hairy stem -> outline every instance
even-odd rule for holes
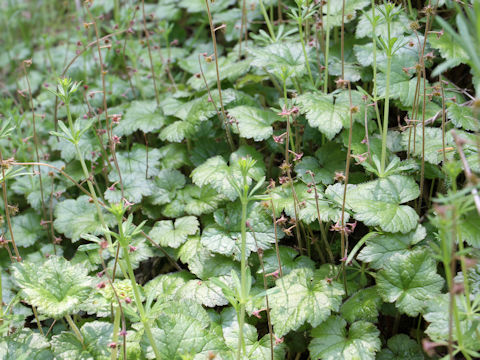
[[[237,360],[241,359],[242,350],[245,356],[246,352],[243,330],[245,321],[245,307],[248,296],[247,281],[247,270],[246,247],[246,237],[247,217],[248,195],[249,185],[248,187],[246,176],[243,176],[243,195],[241,199],[242,210],[241,223],[241,292],[240,296],[241,298],[239,314],[238,318],[239,322],[239,336],[237,350]]]
[[[304,56],[310,81],[312,86],[314,86],[314,82],[307,53],[306,49],[305,42],[303,35],[303,29],[302,18],[299,14],[298,21],[298,26],[300,39]],[[298,10],[301,11],[301,9]]]
[[[389,112],[390,82],[390,77],[392,58],[391,56],[387,56],[386,80],[385,98],[384,111],[383,125],[382,138],[381,164],[380,174],[383,176],[385,169],[387,149],[387,136],[388,128]]]
[[[113,330],[112,341],[113,343],[117,343],[118,339],[118,335],[121,317],[121,312],[119,308],[115,308],[114,311],[114,319]],[[116,346],[112,348],[111,356],[111,360],[116,360],[117,358],[117,348]]]
[[[65,318],[73,331],[78,340],[81,342],[82,346],[84,346],[84,341],[83,336],[73,320],[70,315],[66,315]]]
[[[129,255],[129,250],[126,246],[122,246],[123,253],[125,262],[127,267],[128,276],[130,280],[134,294],[136,306],[137,306],[141,321],[144,327],[145,332],[148,338],[153,351],[155,355],[156,359],[161,359],[161,357],[151,331],[150,325],[144,309],[139,290],[135,277],[133,269]],[[118,223],[119,233],[121,239],[124,239],[123,226],[121,217],[117,219]],[[121,244],[124,241],[120,241]]]
[[[329,58],[330,36],[330,4],[331,0],[327,0],[327,13],[325,27],[326,25],[326,36],[325,49],[324,60],[325,64],[324,77],[324,93],[327,94],[328,92],[328,76],[329,64],[328,66]]]
[[[376,30],[376,23],[375,16],[376,18],[375,4],[375,0],[371,0],[372,14],[372,29],[373,37],[372,35],[373,55],[373,65],[372,63],[373,71],[373,100],[380,134],[382,134],[382,130],[380,113],[378,105],[378,101],[377,78],[377,53]]]

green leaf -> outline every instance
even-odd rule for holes
[[[24,329],[12,335],[3,337],[0,341],[0,358],[3,360],[49,360],[53,359],[53,355],[50,350],[47,340],[39,334],[33,332],[29,329]]]
[[[145,176],[148,167],[148,176],[154,176],[158,174],[159,170],[158,168],[159,160],[162,156],[159,149],[148,149],[148,166],[147,163],[147,149],[145,146],[136,144],[132,147],[130,151],[119,152],[116,154],[117,160],[121,175],[131,174],[138,176]],[[118,181],[118,175],[114,169],[109,175],[109,179],[112,181]]]
[[[377,356],[376,360],[403,360],[407,359],[412,360],[423,360],[424,356],[422,350],[416,341],[415,341],[404,334],[398,334],[389,339],[387,343],[387,348],[382,349]]]
[[[376,323],[382,301],[377,292],[377,287],[368,287],[370,288],[361,289],[350,297],[342,306],[340,312],[343,318],[350,323],[360,320],[363,320]]]
[[[300,179],[306,184],[314,182],[317,184],[321,183],[324,184],[329,184],[333,183],[334,178],[328,169],[323,168],[319,163],[317,159],[311,156],[304,156],[302,160],[295,165],[295,171]],[[307,174],[310,170],[314,174],[313,181],[311,176],[312,175]]]
[[[186,216],[188,217],[177,218],[174,222],[170,220],[157,221],[149,234],[155,242],[159,242],[163,246],[168,246],[173,248],[177,248],[184,243],[189,235],[193,235],[199,230],[199,223],[196,217],[192,216]]]
[[[78,160],[76,150],[74,144],[62,137],[58,137],[59,141],[57,141],[57,137],[50,136],[49,143],[52,148],[61,152],[61,158],[67,162],[75,159]],[[92,133],[91,129],[84,134],[80,137],[78,145],[82,154],[86,160],[92,160],[92,151],[101,151],[96,138]],[[78,128],[83,129],[89,124],[90,120],[78,119],[74,122]]]
[[[103,233],[102,225],[98,217],[95,205],[89,202],[89,198],[85,195],[81,195],[76,200],[68,199],[61,202],[55,207],[55,217],[54,226],[57,231],[63,234],[74,242],[79,240],[82,233],[88,233],[96,235],[99,235]],[[114,224],[114,216],[104,211],[104,218],[108,226]]]
[[[154,323],[151,330],[157,347],[162,359],[181,360],[187,358],[206,356],[211,352],[214,354],[226,350],[226,347],[211,327],[207,313],[200,305],[190,301],[177,301],[164,303],[158,308]],[[154,359],[155,357],[148,338],[144,335],[140,344],[145,351],[147,359]]]
[[[456,103],[452,103],[448,105],[447,116],[457,128],[462,128],[466,130],[478,131],[480,127],[479,121],[476,117],[473,110],[471,106],[461,106]]]
[[[209,250],[213,252],[230,256],[234,256],[239,261],[241,252],[241,208],[238,202],[227,205],[226,208],[215,211],[214,216],[215,223],[205,227],[202,233],[201,240],[203,245]],[[247,228],[246,237],[246,256],[248,257],[251,252],[257,252],[257,247],[263,250],[270,248],[271,244],[275,242],[275,232],[271,217],[264,211],[259,203],[254,203],[248,212],[247,219],[250,223],[253,230]],[[281,233],[277,233],[277,239],[283,236]]]
[[[210,186],[208,185],[201,187],[193,185],[188,185],[183,189],[179,190],[174,194],[170,194],[177,197],[164,207],[162,214],[168,217],[178,217],[184,215],[185,213],[198,216],[206,213],[210,213],[216,210],[218,206],[225,198],[224,196],[220,194]]]
[[[189,165],[190,163],[188,159],[188,155],[186,147],[184,144],[178,144],[172,143],[174,144],[169,144],[162,147],[158,149],[160,158],[161,159],[160,164],[162,168],[166,168],[177,169],[185,165]]]
[[[186,9],[189,13],[206,12],[205,2],[201,0],[180,0],[178,5],[181,7]],[[235,1],[229,0],[220,0],[213,2],[210,6],[212,13],[219,12],[226,9],[230,5]]]
[[[158,149],[148,149],[140,145],[136,145],[129,151],[117,153],[117,160],[122,178],[124,197],[129,201],[135,203],[139,203],[144,196],[149,196],[153,194],[154,188],[153,182],[150,179],[151,176],[156,176],[159,172],[158,166],[160,155]],[[105,198],[113,203],[119,203],[122,199],[121,185],[119,183],[120,179],[115,166],[109,174],[109,180],[113,183],[117,183],[114,190],[107,189],[105,192]]]
[[[315,264],[309,257],[305,256],[299,256],[298,252],[292,248],[284,246],[279,246],[278,253],[280,260],[282,268],[283,275],[287,275],[292,271],[298,268],[309,268],[313,270],[315,268]],[[279,261],[277,255],[276,249],[269,249],[264,252],[263,256],[263,260],[265,272],[266,275],[274,272],[279,270]],[[263,272],[261,267],[257,271],[259,281],[263,281]],[[274,277],[269,277],[266,279],[273,278]]]
[[[133,269],[137,269],[140,265],[141,262],[146,260],[152,257],[154,253],[153,254],[152,248],[147,241],[142,235],[138,235],[132,239],[132,241],[128,244],[132,246],[137,249],[129,254],[129,257],[132,264]],[[110,253],[112,257],[109,262],[108,266],[113,269],[115,256],[116,252],[114,248],[110,248]],[[125,259],[125,255],[122,250],[120,253],[120,259]]]
[[[88,360],[92,359],[105,360],[110,359],[110,349],[108,345],[111,341],[113,330],[113,324],[97,321],[93,321],[82,326],[80,330],[84,343],[82,344],[76,336],[70,332],[63,332],[59,335],[53,336],[52,341],[52,347],[54,352],[60,359],[71,360]]]
[[[41,183],[42,181],[42,190],[40,184],[40,179],[38,175],[28,175],[16,177],[14,182],[10,182],[9,186],[16,194],[20,194],[24,196],[28,202],[30,206],[38,212],[42,210],[42,191],[43,189],[44,202],[47,203],[48,199],[47,197],[53,189],[53,192],[64,192],[71,183],[67,185],[64,181],[56,179],[48,175],[48,171],[41,171],[42,176]],[[65,165],[63,161],[56,161],[52,162],[46,162],[49,164],[61,168]],[[44,166],[41,169],[50,169]],[[6,174],[7,179],[8,181],[8,174]],[[83,174],[80,178],[83,179]]]
[[[425,146],[424,157],[425,161],[435,165],[443,161],[443,151],[442,128],[425,127]],[[403,133],[403,144],[408,151],[408,145],[410,141],[410,152],[418,158],[422,158],[422,146],[423,132],[421,126],[417,126],[416,131],[409,135],[409,131]],[[445,132],[445,147],[452,146],[454,143],[453,138],[450,132]],[[447,151],[446,156],[447,160],[450,160],[454,157],[452,152]]]
[[[480,265],[478,262],[477,265],[467,270],[467,277],[469,282],[471,295],[472,294],[478,296],[480,295]],[[463,272],[459,272],[455,278],[456,283],[463,283],[464,281],[464,277]]]
[[[242,60],[238,61],[238,56],[230,56],[226,57],[219,57],[218,62],[218,67],[223,70],[219,74],[220,81],[227,80],[234,82],[238,78],[248,72],[250,65],[250,59]],[[216,84],[217,76],[215,62],[206,63],[202,58],[202,66],[204,75],[208,86],[211,88]],[[187,85],[198,91],[205,89],[205,82],[203,77],[192,76],[187,82]],[[217,106],[220,106],[219,101],[215,99],[215,92],[218,94],[216,90],[212,95]],[[198,56],[195,56],[195,60],[198,65]],[[210,103],[210,109],[215,109]]]
[[[338,105],[338,106],[334,104],[334,97],[330,94],[326,95],[318,92],[308,92],[298,97],[297,102],[302,113],[305,113],[310,126],[314,128],[318,128],[330,141],[342,128],[344,123],[349,115],[349,107],[344,104]]]
[[[343,61],[343,78],[351,82],[356,82],[361,79],[361,75],[362,67],[354,63]],[[330,75],[337,77],[342,77],[342,60],[332,56],[329,61],[330,63],[328,71]]]
[[[371,267],[375,269],[383,268],[389,261],[392,256],[396,254],[408,254],[414,246],[416,244],[426,237],[426,231],[423,226],[419,225],[416,230],[410,232],[405,234],[397,233],[389,233],[377,234],[367,240],[366,245],[357,257],[360,261],[369,262]]]
[[[40,225],[41,219],[36,213],[31,211],[28,211],[22,215],[18,215],[12,218],[12,228],[16,245],[20,247],[28,247],[34,244],[46,234],[46,230]],[[7,233],[7,238],[10,239],[10,232]]]
[[[216,285],[212,282],[208,280],[204,281],[196,279],[195,280],[191,280],[178,289],[176,296],[180,299],[185,300],[191,300],[197,303],[207,307],[211,307],[224,306],[229,304],[228,300],[224,296],[221,288]],[[231,280],[223,278],[222,281],[227,284],[231,285]]]
[[[243,330],[246,352],[246,358],[249,359],[268,360],[272,359],[271,355],[270,338],[270,334],[267,334],[259,340],[257,331],[255,327],[245,322]],[[239,331],[239,327],[236,312],[231,308],[226,308],[221,315],[221,326],[226,345],[231,349],[231,355],[234,356],[238,347]],[[285,359],[285,346],[283,343],[279,344],[274,343],[273,354],[273,359],[277,360],[281,360]]]
[[[172,201],[175,197],[176,191],[184,187],[186,181],[184,175],[180,171],[172,169],[164,169],[159,172],[157,176],[155,176],[153,184],[153,193],[150,197],[151,202],[155,205],[160,205],[167,204]]]
[[[162,141],[177,142],[177,143],[182,142],[185,138],[191,136],[195,129],[195,124],[191,123],[191,122],[179,120],[172,123],[164,128],[161,132],[159,137]]]
[[[210,251],[203,245],[199,236],[192,236],[179,248],[178,255],[182,262],[188,264],[188,268],[192,273],[196,275],[201,279],[208,279],[212,277],[216,277],[230,275],[233,270],[239,270],[238,264],[229,257],[222,255],[213,253]]]
[[[189,102],[180,107],[175,114],[176,117],[189,122],[194,125],[198,125],[200,122],[204,122],[214,117],[221,111],[219,91],[211,91],[209,96],[208,93]],[[222,91],[222,99],[224,107],[227,108],[230,106],[245,105],[246,99],[250,99],[249,96],[242,92],[234,90],[230,88]],[[216,82],[216,69],[212,62],[212,73],[211,78],[212,82]],[[202,83],[202,89],[204,86],[202,81]],[[216,104],[217,110],[215,107]]]
[[[13,275],[17,283],[22,290],[22,297],[30,304],[37,307],[39,312],[53,318],[58,319],[66,315],[73,314],[79,310],[84,300],[88,298],[92,291],[92,280],[87,274],[87,270],[80,267],[72,265],[62,257],[52,256],[40,266],[34,263],[25,262],[19,263],[13,265]]]
[[[371,38],[373,37],[373,31],[371,22],[372,12],[370,8],[360,16],[356,29],[355,37],[360,38],[366,37]],[[406,14],[402,12],[395,17],[390,23],[390,33],[392,38],[400,36],[409,30],[409,26],[410,21]],[[380,11],[385,11],[385,5],[377,5],[376,14],[378,18],[375,29],[375,32],[378,37],[388,38],[388,25],[385,17],[381,16]],[[377,50],[377,56],[380,54]]]
[[[228,110],[229,115],[237,120],[241,137],[258,141],[269,139],[273,134],[272,123],[283,120],[280,116],[269,110],[265,110],[250,106],[238,106]]]
[[[232,269],[238,271],[239,271],[238,263],[229,257],[222,255],[213,253],[210,251],[203,245],[199,236],[192,236],[179,248],[178,255],[181,261],[187,264],[190,271],[201,279],[208,279],[212,277],[218,277],[232,274],[231,273]]]
[[[456,342],[458,341],[456,321],[450,322],[450,298],[449,294],[442,294],[431,299],[428,303],[425,311],[424,318],[429,324],[425,332],[434,342],[448,342],[449,336],[449,328],[451,323],[452,329],[452,341]],[[467,348],[478,351],[480,350],[480,345],[478,341],[478,325],[480,318],[477,310],[472,315],[471,310],[467,310],[465,298],[458,294],[455,298],[455,305],[457,309],[462,344]]]
[[[195,167],[200,165],[211,157],[218,155],[221,155],[225,157],[230,154],[230,150],[229,146],[226,141],[221,142],[213,141],[214,139],[212,137],[211,141],[200,141],[195,144],[192,149],[190,157],[191,162]]]
[[[227,163],[220,155],[211,158],[193,170],[191,174],[193,183],[201,187],[207,185],[211,185],[217,192],[226,196],[233,201],[239,196],[229,178],[231,176],[238,181],[242,179],[238,161],[243,157],[249,156],[258,162],[250,169],[248,179],[252,179],[259,181],[264,175],[264,171],[263,156],[250,146],[242,146],[235,152],[230,155],[230,167]]]
[[[182,13],[177,4],[177,0],[166,0],[158,4],[145,4],[145,11],[150,14],[150,13],[154,13],[156,18],[160,20],[176,21],[180,18]]]
[[[300,268],[294,270],[289,274],[277,280],[275,289],[269,297],[269,302],[271,309],[270,315],[276,336],[282,336],[293,330],[296,330],[306,322],[313,326],[317,326],[328,318],[332,311],[338,311],[341,303],[341,299],[344,292],[341,285],[336,282],[329,283],[323,279],[316,279],[313,270],[306,268]]]
[[[445,32],[442,36],[428,36],[428,42],[431,47],[438,50],[443,58],[451,62],[449,68],[455,67],[463,63],[469,63],[469,56],[465,51],[461,44],[454,40],[453,36],[449,32]]]
[[[303,157],[302,160],[295,165],[295,171],[300,178],[307,184],[312,182],[312,179],[310,175],[306,173],[310,169],[314,174],[315,183],[321,183],[325,185],[333,184],[335,175],[335,172],[345,171],[346,152],[334,142],[328,142],[320,147],[315,153],[315,158],[307,156]]]
[[[123,192],[123,198],[133,203],[140,203],[143,197],[152,195],[154,191],[153,182],[150,180],[145,178],[145,173],[142,177],[137,174],[127,173],[122,174]],[[107,188],[104,194],[106,200],[107,200],[111,203],[120,203],[122,200],[121,184],[117,183],[114,189]],[[114,170],[109,176],[110,180],[116,182],[118,178],[117,174]]]
[[[415,100],[415,94],[418,82],[417,77],[410,79],[410,76],[402,72],[402,69],[397,67],[392,67],[392,72],[390,78],[390,90],[389,95],[390,99],[395,99],[400,101],[403,106],[412,107]],[[386,96],[386,75],[383,73],[379,73],[378,78],[378,95],[383,98]],[[423,84],[424,80],[420,78],[420,89],[423,89]],[[423,95],[420,95],[420,99],[419,103],[423,104]],[[427,88],[431,85],[427,83]],[[421,120],[421,114],[419,117]]]
[[[419,188],[414,179],[406,176],[398,175],[391,175],[391,176],[361,184],[347,192],[348,201],[352,209],[355,213],[355,219],[363,222],[369,226],[380,226],[383,231],[407,233],[416,227],[419,218],[415,211],[411,207],[400,204],[416,199],[420,193]]]
[[[208,184],[212,186],[216,190],[221,193],[223,193],[231,199],[229,200],[234,200],[238,195],[228,179],[230,172],[229,166],[222,156],[216,156],[209,159],[201,165],[194,169],[191,174],[193,183],[201,187],[202,187]]]
[[[312,190],[309,194],[308,190],[308,186],[303,183],[296,183],[294,186],[297,198],[300,204],[298,205],[299,218],[306,223],[309,224],[318,219],[318,214],[319,212],[322,222],[334,221],[335,222],[339,221],[341,216],[341,208],[337,206],[330,201],[326,199],[320,190],[319,186],[317,186],[318,202],[318,212],[317,211],[317,202],[315,199],[315,192]],[[284,184],[269,191],[275,208],[276,216],[280,216],[283,210],[286,215],[295,218],[296,215],[295,210],[291,184]],[[345,219],[348,220],[349,216],[346,212]]]
[[[229,304],[223,295],[222,290],[209,281],[204,281],[197,279],[190,273],[184,271],[173,273],[160,275],[147,283],[145,290],[147,296],[153,296],[161,301],[170,301],[191,300],[199,304],[209,307],[223,306]]]
[[[144,289],[146,296],[154,296],[154,300],[161,297],[161,301],[170,301],[176,299],[176,293],[178,289],[189,281],[195,277],[187,271],[180,271],[178,272],[163,274],[159,275],[145,284]]]
[[[428,300],[438,295],[443,286],[444,282],[443,278],[436,273],[436,263],[430,254],[426,251],[412,251],[406,254],[396,254],[391,257],[388,263],[384,265],[384,269],[378,272],[376,279],[379,293],[386,302],[395,302],[396,307],[402,312],[410,316],[416,316],[425,309]]]
[[[275,43],[262,48],[258,48],[248,49],[253,58],[251,65],[257,67],[265,69],[275,74],[280,79],[284,69],[292,76],[297,77],[301,77],[306,71],[305,59],[301,44],[297,42],[292,43],[281,42]]]
[[[327,24],[327,7],[326,5],[322,7],[323,13],[323,20],[325,24],[325,29],[328,27],[340,26],[342,23],[342,18],[344,18],[344,23],[347,23],[355,19],[358,11],[364,8],[369,5],[370,1],[366,0],[345,0],[345,8],[343,9],[343,2],[334,1],[330,3],[330,10],[329,21]]]
[[[155,101],[133,101],[128,109],[120,121],[118,125],[114,126],[113,131],[114,135],[123,136],[129,135],[140,129],[143,133],[149,133],[159,129],[163,126],[165,119],[164,115],[159,112]]]
[[[230,204],[224,209],[220,209],[214,212],[215,223],[206,226],[202,233],[202,244],[209,250],[216,253],[232,256],[238,260],[240,259],[241,231],[241,209],[238,203]],[[266,250],[275,242],[275,231],[271,218],[261,207],[260,203],[255,203],[248,212],[247,219],[252,225],[253,233],[251,229],[247,229],[246,240],[247,244],[246,251],[247,258],[252,252],[257,252],[257,244],[259,249]],[[283,234],[277,234],[277,238],[281,238]]]
[[[332,316],[311,332],[313,338],[309,346],[310,356],[315,359],[334,360],[371,360],[375,359],[375,353],[380,350],[381,344],[379,337],[380,334],[374,324],[364,321],[359,321],[351,324],[348,330],[346,328],[347,322],[338,316]]]

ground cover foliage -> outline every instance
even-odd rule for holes
[[[1,231],[0,240],[0,359],[471,359],[480,358],[480,201],[476,174],[480,173],[478,121],[480,74],[480,3],[473,1],[267,0],[49,1],[1,1],[0,102]]]

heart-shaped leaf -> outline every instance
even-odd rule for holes
[[[419,188],[414,179],[406,176],[398,175],[393,175],[386,178],[383,178],[358,185],[347,192],[347,196],[348,202],[355,214],[355,219],[359,220],[370,226],[380,226],[384,231],[391,232],[398,232],[407,233],[416,227],[418,222],[418,216],[415,211],[411,207],[401,204],[417,198],[420,193]]]
[[[188,216],[186,217],[179,218],[174,221],[169,220],[165,220],[157,222],[149,234],[152,238],[163,246],[168,246],[173,248],[177,248],[186,241],[189,235],[193,235],[199,230],[199,223],[196,217],[192,216]]]
[[[425,309],[428,300],[439,294],[443,286],[444,282],[443,278],[437,274],[435,261],[427,251],[419,250],[405,254],[394,254],[385,265],[383,270],[379,271],[376,278],[379,293],[386,302],[395,302],[396,307],[402,312],[410,316],[416,316]]]
[[[273,132],[272,123],[279,121],[283,121],[281,117],[273,112],[268,110],[259,109],[252,106],[238,106],[228,110],[229,115],[237,120],[241,138],[253,139],[256,141],[266,140],[272,136]]]
[[[311,358],[329,360],[355,360],[359,359],[366,360],[371,360],[375,359],[375,353],[379,351],[381,346],[381,342],[379,338],[379,332],[376,327],[372,323],[364,321],[359,321],[352,324],[346,329],[347,322],[338,316],[330,316],[324,323],[313,329],[311,333],[313,338],[309,346]]]
[[[57,319],[67,315],[72,314],[80,310],[82,304],[90,295],[92,291],[92,280],[87,274],[87,270],[83,268],[70,264],[67,260],[61,257],[52,256],[40,266],[34,263],[24,262],[13,265],[13,275],[16,282],[22,290],[22,295],[25,300],[32,305],[36,306],[39,312],[53,318]]]
[[[308,268],[300,268],[294,270],[289,274],[277,280],[276,285],[269,298],[269,302],[271,309],[270,315],[276,336],[283,336],[292,330],[296,330],[305,323],[309,323],[313,326],[317,326],[327,319],[330,315],[332,311],[338,311],[341,303],[341,299],[344,292],[342,286],[336,282],[329,283],[325,280],[316,279],[314,271]]]

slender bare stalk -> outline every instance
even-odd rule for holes
[[[201,62],[201,56],[199,53],[198,58],[199,65],[200,73],[200,74],[202,77],[204,83],[207,90],[208,95],[209,99],[214,107],[216,112],[219,119],[221,119],[221,114],[219,111],[215,101],[212,96],[208,83],[205,76]]]
[[[24,60],[22,63],[25,77],[27,85],[29,97],[29,101],[32,115],[32,124],[34,144],[36,157],[37,162],[40,162],[39,149],[39,145],[38,138],[36,130],[36,122],[35,113],[32,94],[31,90],[30,81],[28,75],[27,68],[26,70],[27,65],[30,66],[32,60]],[[41,200],[43,217],[46,219],[46,211],[44,197],[42,178],[41,171],[40,167],[38,167],[38,172],[40,188]]]
[[[53,172],[51,173],[52,181],[52,185],[50,194],[49,205],[49,216],[50,234],[54,250],[54,254],[56,255],[57,254],[56,247],[55,235],[53,221],[54,221],[53,216],[53,203],[54,189],[54,185]]]
[[[91,47],[97,44],[99,44],[103,41],[112,37],[123,33],[127,31],[128,30],[119,30],[119,31],[109,34],[88,44],[75,55],[67,64],[64,68],[61,74],[61,78],[62,76],[63,78],[69,69],[81,55]],[[54,117],[55,131],[57,131],[58,119],[57,115],[58,109],[58,99],[56,96],[55,100],[54,113]]]
[[[150,38],[146,23],[146,18],[144,4],[144,0],[142,0],[142,13],[144,29],[149,58],[150,63],[151,73],[154,89],[157,106],[159,106],[160,100],[159,102],[159,97],[157,88],[156,79],[154,68],[150,43]]]
[[[319,208],[319,200],[318,202],[319,197],[317,189],[313,172],[309,171],[312,179],[312,185],[314,189],[315,199],[316,202],[317,218],[320,229],[321,235],[322,240],[324,244],[329,257],[330,262],[334,264],[334,258],[333,253],[328,242],[327,235],[321,219]]]
[[[351,93],[351,85],[348,80],[348,85],[350,108],[349,114],[350,116],[350,123],[348,143],[346,163],[345,174],[345,181],[343,197],[342,203],[341,220],[341,255],[343,259],[347,258],[348,244],[348,236],[345,230],[345,209],[349,176],[351,156],[352,133],[353,131],[353,107]],[[345,291],[347,294],[346,279],[345,262],[343,262],[342,267]]]
[[[106,83],[105,76],[107,73],[104,66],[100,43],[100,38],[97,23],[90,10],[88,4],[86,4],[85,8],[93,24],[96,38],[98,39],[96,43],[100,66],[102,87],[103,103],[103,108],[105,116],[106,125],[108,138],[109,138],[109,144],[110,150],[117,173],[119,178],[119,182],[121,190],[121,195],[124,199],[124,187],[121,174],[116,155],[115,144],[112,138],[112,128],[108,114],[107,98],[106,87]]]
[[[420,60],[421,69],[423,76],[424,83],[423,86],[423,93],[422,116],[422,155],[421,164],[420,187],[420,195],[418,203],[418,210],[422,209],[421,208],[423,191],[425,179],[424,180],[425,168],[425,141],[426,143],[425,134],[425,123],[426,101],[427,96],[426,91],[426,86],[427,78],[425,64],[425,50],[428,36],[435,12],[436,5],[432,12],[427,11],[427,21],[426,21],[424,37]],[[431,7],[431,0],[428,1],[428,7]]]
[[[222,93],[221,85],[219,68],[218,63],[218,54],[216,38],[212,17],[209,4],[209,0],[205,0],[209,21],[211,36],[213,44],[214,50],[215,63],[217,83],[217,87],[219,95],[220,106],[224,121],[224,123],[227,135],[227,139],[231,149],[233,152],[234,148],[233,139],[232,139],[228,122],[224,107]]]
[[[179,90],[178,89],[175,81],[171,72],[170,66],[169,64],[170,60],[165,61],[165,60],[162,54],[161,43],[161,37],[159,40],[159,52],[158,52],[160,59],[162,63],[165,67],[165,72],[167,73],[167,77],[168,77],[175,91]]]
[[[272,208],[273,217],[274,223],[275,245],[275,249],[278,263],[279,267],[279,274],[281,278],[283,275],[282,267],[281,262],[279,247],[278,241],[277,226],[277,221],[275,213],[275,207],[273,202],[274,201],[270,199],[270,204]]]
[[[6,186],[7,180],[5,174],[5,167],[6,165],[4,161],[3,156],[1,149],[0,150],[0,165],[2,173],[2,188],[4,204],[5,214],[9,231],[10,233],[12,246],[14,251],[17,263],[21,261],[21,257],[15,242],[14,236],[9,209],[7,194],[7,190]],[[9,249],[8,247],[7,245],[7,249]],[[14,165],[14,163],[11,164]]]
[[[344,81],[345,77],[345,73],[344,69],[345,65],[344,52],[344,48],[345,28],[345,0],[343,0],[342,7],[342,14],[341,33],[341,77]]]
[[[446,163],[445,137],[445,132],[446,114],[445,99],[445,95],[442,81],[442,77],[440,74],[439,78],[439,82],[441,90],[442,104],[442,123],[441,127],[442,131],[442,146],[443,162],[444,167]]]

